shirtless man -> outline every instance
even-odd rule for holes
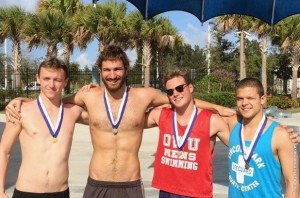
[[[16,183],[16,187],[13,194],[13,198],[24,197],[33,197],[50,196],[54,198],[69,198],[68,177],[69,172],[68,163],[75,123],[79,121],[87,124],[88,120],[87,113],[85,113],[81,107],[70,104],[63,105],[61,100],[62,96],[62,89],[67,85],[68,77],[68,73],[66,65],[58,59],[48,59],[40,64],[36,78],[41,87],[40,95],[37,99],[23,104],[21,108],[21,119],[13,123],[7,121],[0,143],[0,198],[9,198],[5,192],[5,180],[8,168],[10,154],[16,139],[19,138],[22,154],[22,160],[18,176]]]
[[[129,61],[127,56],[121,48],[116,46],[108,46],[101,54],[98,60],[98,66],[105,87],[96,87],[92,88],[87,92],[78,92],[64,99],[64,103],[69,103],[81,106],[85,106],[89,115],[90,131],[93,147],[93,152],[89,168],[89,175],[83,198],[105,197],[108,198],[122,197],[139,198],[144,196],[141,180],[139,159],[138,154],[142,139],[142,132],[144,128],[145,117],[145,113],[148,108],[154,106],[158,106],[169,103],[168,97],[164,94],[152,88],[130,88],[126,86],[125,82],[129,65]],[[231,115],[235,113],[233,110],[201,101],[196,101],[196,105],[202,108],[207,108],[223,115]],[[13,109],[16,104],[9,104]]]
[[[114,46],[108,46],[101,54],[98,60],[98,65],[105,88],[101,87],[92,88],[89,92],[78,92],[70,97],[66,98],[64,102],[85,106],[88,112],[90,120],[90,131],[94,150],[92,156],[90,163],[88,181],[84,193],[84,198],[103,197],[124,197],[139,198],[144,196],[144,194],[141,182],[140,167],[138,156],[138,152],[141,144],[145,118],[145,113],[148,108],[152,106],[157,106],[169,103],[168,97],[160,92],[152,88],[130,88],[126,86],[125,81],[129,65],[129,61],[125,53],[120,47]],[[198,101],[198,105],[202,107],[225,112],[224,114],[233,114],[233,111],[216,105]]]
[[[145,126],[147,128],[157,126],[159,127],[159,140],[155,157],[154,168],[154,174],[152,184],[153,187],[160,189],[159,198],[202,197],[213,197],[212,182],[213,184],[213,175],[212,166],[213,152],[217,135],[227,146],[229,138],[229,131],[228,126],[220,116],[204,109],[196,108],[192,94],[194,89],[188,72],[181,68],[174,67],[169,69],[165,76],[165,85],[167,94],[173,107],[172,109],[168,108],[154,108],[147,114]]]

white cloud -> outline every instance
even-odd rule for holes
[[[188,32],[184,31],[180,33],[183,36],[184,40],[185,43],[190,44],[193,48],[196,45],[200,46],[201,48],[206,47],[207,43],[207,32],[205,31],[191,32],[191,31],[187,33]]]
[[[86,66],[91,69],[93,64],[95,63],[89,59],[87,53],[82,53],[75,59],[75,63],[76,61],[80,66],[81,70],[82,69]]]
[[[18,6],[26,10],[27,11],[33,12],[36,8],[38,0],[0,0],[0,3],[1,7],[16,6]]]
[[[134,65],[136,61],[137,57],[137,54],[135,49],[131,50],[126,50],[126,53],[130,61],[130,66]]]
[[[189,30],[193,32],[198,33],[200,32],[200,29],[194,26],[194,25],[190,23],[188,24],[187,25],[187,30]]]

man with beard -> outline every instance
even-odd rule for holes
[[[139,198],[144,197],[143,189],[140,172],[140,166],[138,154],[142,139],[142,134],[144,127],[145,117],[145,113],[148,108],[158,106],[169,103],[168,97],[164,94],[150,87],[144,88],[128,88],[125,83],[129,66],[129,61],[125,52],[119,46],[108,46],[101,54],[98,60],[98,66],[105,87],[93,87],[87,92],[78,92],[64,99],[64,102],[74,104],[85,107],[89,115],[90,131],[93,147],[93,152],[89,168],[89,175],[83,198],[105,197],[108,198],[122,197]],[[198,100],[195,104],[201,108],[206,108],[224,115],[231,115],[235,113],[233,110]],[[11,104],[12,107],[17,105]]]

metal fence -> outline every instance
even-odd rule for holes
[[[33,69],[24,69],[17,73],[11,70],[5,72],[0,70],[0,110],[4,109],[7,103],[14,98],[19,97],[24,97],[33,98],[37,97],[40,91],[40,88],[36,81],[37,70]],[[71,94],[76,92],[83,86],[92,82],[93,82],[93,78],[92,71],[86,70],[70,70],[69,72],[70,74],[68,86],[64,90],[63,95]],[[143,79],[142,72],[137,71],[129,70],[127,79],[126,84],[132,87],[139,87],[143,86]],[[151,81],[155,87],[161,89],[155,81]],[[149,78],[153,80],[153,77]]]
[[[24,97],[35,98],[39,93],[39,87],[36,83],[36,76],[37,70],[29,69],[24,69],[18,73],[11,71],[7,71],[5,72],[0,70],[0,110],[2,110],[8,102],[12,99],[16,97]],[[92,80],[92,71],[86,70],[72,70],[68,72],[70,73],[69,83],[63,94],[65,95],[74,93],[78,91],[83,85],[89,84]],[[142,87],[144,84],[144,79],[141,71],[129,70],[126,82],[128,86],[135,87]],[[282,93],[283,87],[284,85],[282,79],[275,78],[273,74],[269,72],[268,77],[268,88],[272,89],[273,93]],[[156,74],[151,74],[150,79],[150,85],[158,89],[164,90],[161,83],[158,78],[157,80]],[[197,89],[207,89],[201,82]],[[229,83],[234,84],[236,83],[236,79],[232,79],[231,83],[229,79]],[[225,91],[234,91],[234,86],[230,86],[229,90]],[[195,74],[192,76],[205,76],[202,74]],[[299,80],[298,87],[300,87],[300,78]],[[200,83],[193,82],[195,85]]]

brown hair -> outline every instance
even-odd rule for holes
[[[237,92],[238,89],[249,87],[255,88],[257,89],[257,93],[258,93],[260,97],[264,95],[264,89],[262,84],[257,78],[247,77],[249,78],[245,78],[240,81],[237,85],[235,91]]]
[[[164,76],[164,83],[165,85],[167,81],[174,78],[175,77],[183,77],[187,85],[188,84],[192,84],[192,81],[189,73],[185,68],[173,67],[169,67],[166,72]]]
[[[126,54],[121,47],[114,45],[109,45],[102,51],[99,57],[97,62],[99,70],[100,69],[102,69],[102,65],[103,61],[107,61],[108,60],[110,61],[121,60],[126,70],[129,68],[129,60]]]
[[[69,78],[69,74],[67,66],[62,60],[55,58],[48,58],[42,62],[39,66],[38,71],[38,75],[39,77],[41,68],[53,69],[55,70],[62,69],[64,71],[65,75],[65,79]]]

